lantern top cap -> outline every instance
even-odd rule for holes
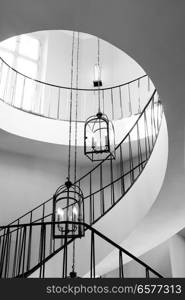
[[[65,186],[69,189],[72,185],[72,183],[67,176],[67,181],[65,182]]]
[[[103,115],[103,113],[99,111],[96,116],[98,116],[96,117],[100,119]]]

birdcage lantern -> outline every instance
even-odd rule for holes
[[[100,161],[106,158],[109,159],[115,159],[115,135],[113,123],[108,119],[107,115],[104,114],[100,112],[99,112],[94,116],[90,117],[86,120],[84,128],[84,154],[92,161]]]
[[[53,197],[53,238],[69,238],[80,237],[84,236],[84,225],[83,227],[84,219],[84,200],[82,191],[79,186],[71,183],[69,179],[64,183],[65,184],[58,188]]]

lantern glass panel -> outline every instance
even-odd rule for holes
[[[84,232],[82,224],[84,221],[84,210],[83,195],[81,191],[78,187],[73,186],[68,189],[65,185],[53,196],[53,238],[79,237],[83,236]],[[78,222],[79,224],[75,223]]]
[[[109,159],[115,158],[115,139],[114,128],[112,122],[108,120],[107,116],[103,114],[100,113],[95,116],[91,117],[87,120],[85,124],[84,141],[84,152],[87,157],[93,161],[99,161],[105,159],[110,153],[110,157]]]

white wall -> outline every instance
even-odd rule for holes
[[[134,255],[139,256],[147,251],[144,243],[140,244],[139,237],[135,237],[134,241],[140,248],[142,252],[138,253],[136,247],[129,248],[130,245],[126,243],[132,236],[141,223],[144,217],[155,202],[164,180],[167,165],[168,155],[168,143],[166,122],[164,118],[163,119],[159,135],[152,154],[144,170],[130,190],[124,197],[123,201],[121,201],[106,215],[95,224],[95,228],[103,233]],[[97,269],[100,274],[111,271],[117,263],[115,259],[116,255],[116,251],[111,251],[103,260],[103,255],[101,256],[102,260],[98,265]],[[123,261],[127,262],[130,260],[129,257],[125,256]],[[150,233],[145,238],[150,239]],[[110,221],[114,219],[114,223]],[[122,230],[118,230],[118,228],[122,228]]]
[[[72,33],[58,30],[45,32],[48,40],[43,49],[43,53],[47,54],[45,57],[45,81],[52,84],[70,87],[71,83],[71,79]],[[103,88],[121,84],[132,80],[145,74],[143,70],[132,58],[122,51],[105,41],[101,40],[100,45],[100,61],[102,72],[102,76]],[[90,35],[86,35],[80,34],[79,71],[79,87],[93,89],[94,71],[94,66],[97,61],[97,38]],[[48,110],[54,117],[56,113],[59,98],[60,100],[60,113],[62,119],[69,118],[69,106],[70,92],[64,89],[58,90],[57,88],[45,87],[43,101],[43,111],[47,116]],[[80,91],[78,94],[78,119],[84,120],[93,114],[97,113],[98,109],[98,97],[97,93],[85,91]],[[121,118],[119,102],[119,89],[113,90],[115,119]],[[112,117],[111,108],[111,91],[105,91],[104,111],[110,118]],[[76,77],[77,63],[76,59],[77,41],[77,33],[75,34],[73,72],[73,87],[76,87]],[[130,86],[132,90],[131,92],[133,111],[138,113],[137,102],[138,98],[137,87]],[[124,115],[129,115],[128,108],[128,92],[127,87],[122,90],[123,104]],[[147,87],[141,92],[141,102],[144,103],[148,100]],[[74,90],[73,99],[73,104],[74,102],[76,92]],[[101,95],[101,103],[103,103],[103,95]],[[74,118],[74,105],[73,106],[73,120]],[[143,86],[145,83],[143,80]]]
[[[185,238],[177,234],[170,239],[170,256],[171,260],[172,276],[175,277],[180,277],[185,278]]]
[[[161,244],[147,252],[139,258],[142,261],[151,267],[165,278],[171,278],[172,276],[170,251],[169,246],[169,240],[167,240],[167,241]],[[126,278],[133,277],[137,277],[141,278],[146,276],[145,269],[145,268],[133,260],[132,261],[124,265],[124,274]],[[103,276],[104,277],[118,277],[119,271],[118,269],[115,270]],[[150,272],[150,277],[155,277],[157,276]]]
[[[118,244],[122,244],[124,240],[131,234],[134,229],[148,212],[155,201],[162,185],[166,170],[168,145],[167,140],[167,129],[165,119],[164,117],[163,119],[160,132],[151,157],[144,170],[132,187],[128,192],[105,216],[95,223],[94,227],[106,236]],[[96,242],[97,251],[96,258],[97,270],[98,274],[104,274],[116,268],[117,264],[117,251],[114,251],[113,247],[108,245],[102,240],[98,239]],[[89,258],[88,253],[90,249],[90,233],[88,230],[84,238],[76,241],[77,268],[80,276],[86,275],[88,278],[89,266]],[[46,264],[46,272],[48,277],[57,277],[59,268],[61,268],[61,261],[62,253],[59,253],[49,261]],[[124,257],[126,263],[130,260],[128,257]],[[156,178],[156,165],[157,167],[158,176]],[[32,274],[33,277],[37,276],[37,272]],[[145,252],[145,245],[143,245],[143,252]],[[69,254],[69,263],[71,258]],[[71,244],[70,246],[70,252],[71,250]]]
[[[72,33],[65,31],[57,30],[59,31],[48,31],[47,35],[48,37],[48,46],[46,77],[46,81],[58,85],[70,86],[71,72]],[[125,53],[104,40],[100,40],[100,62],[102,69],[102,75],[103,87],[111,86],[120,84],[131,80],[143,75],[144,73],[143,69],[129,56]],[[84,36],[80,34],[79,59],[79,87],[84,88],[93,88],[94,72],[94,66],[97,62],[97,37],[89,35]],[[74,79],[76,75],[76,60],[77,38],[77,33],[75,34],[74,67]]]
[[[0,181],[1,195],[0,204],[1,208],[0,213],[0,224],[5,225],[27,212],[31,209],[45,201],[51,197],[59,184],[60,184],[65,180],[67,167],[58,164],[57,162],[26,155],[22,155],[0,151],[0,164],[1,166],[0,171],[1,183]]]
[[[10,133],[23,137],[38,141],[56,144],[61,145],[68,145],[69,141],[69,122],[49,119],[23,112],[3,103],[4,102],[0,101],[0,128]],[[116,144],[120,142],[131,127],[137,120],[136,115],[131,117],[116,121],[114,123],[116,135]],[[77,145],[82,147],[84,144],[84,123],[77,123],[78,128]],[[75,145],[75,124],[73,121],[72,126],[72,145]]]

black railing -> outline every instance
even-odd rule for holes
[[[7,104],[16,108],[30,113],[48,118],[59,120],[69,120],[69,103],[71,88],[47,83],[32,78],[21,73],[10,66],[0,57],[0,99]],[[89,116],[98,112],[98,100],[100,94],[100,100],[101,110],[111,119],[118,120],[136,114],[141,113],[154,88],[150,78],[146,75],[145,75],[131,81],[115,86],[98,89],[92,88],[93,89],[72,88],[72,92],[75,99],[78,90],[78,121],[85,121]],[[72,115],[72,120],[75,120],[75,111],[73,108]],[[91,110],[89,110],[89,103],[91,103]]]
[[[52,222],[28,224],[23,224],[19,226],[13,225],[3,229],[6,231],[4,236],[3,251],[4,254],[0,262],[0,271],[1,277],[7,278],[11,268],[14,276],[21,278],[30,276],[34,271],[38,272],[33,276],[41,278],[52,277],[46,262],[52,257],[46,258],[46,251],[48,244],[49,233],[52,227]],[[82,277],[94,278],[97,277],[105,277],[105,275],[96,271],[98,264],[96,260],[102,249],[95,244],[107,247],[111,251],[116,251],[114,257],[114,261],[117,262],[114,267],[114,275],[106,274],[106,276],[121,278],[127,277],[127,272],[124,263],[124,257],[128,256],[132,260],[141,268],[140,276],[148,278],[153,277],[157,277],[162,278],[163,276],[141,260],[120,246],[86,223],[72,222],[67,223],[84,226],[85,231],[91,231],[87,238],[87,246],[85,250],[85,257],[81,255],[81,249],[76,246],[75,259],[78,262],[76,267],[77,276]],[[72,258],[72,253],[70,248],[71,246],[72,240],[65,240],[61,239],[62,245],[61,243],[60,255],[57,262],[60,266],[60,273],[58,273],[57,268],[55,274],[51,274],[56,277],[65,278],[69,277],[70,271],[69,261],[71,264]],[[35,251],[32,245],[33,240],[29,238],[34,228],[40,232],[39,240],[39,252],[37,268],[36,267],[31,270],[29,270],[31,251]],[[19,239],[19,245],[17,248],[18,255],[11,260],[9,253],[10,249],[10,231],[16,227],[20,236],[14,242],[18,244]],[[81,262],[85,260],[85,268],[83,268],[84,264],[79,262]],[[63,224],[67,222],[57,222]]]
[[[85,197],[84,201],[85,213],[85,223],[91,225],[93,224],[108,212],[129,190],[142,172],[148,161],[153,150],[159,132],[162,119],[163,111],[162,105],[156,90],[155,90],[146,106],[132,127],[120,143],[116,147],[116,161],[106,159],[100,163],[76,182],[82,189]],[[42,222],[43,226],[39,229],[44,231],[44,223],[52,222],[52,198],[35,208],[10,224],[6,228],[1,229],[0,244],[0,263],[1,275],[6,277],[15,277],[30,270],[34,270],[42,260],[42,254],[40,257],[40,246],[37,246],[42,242],[41,238],[44,234],[33,228],[36,223]],[[61,241],[52,238],[52,231],[47,230],[47,238],[49,241],[45,249],[44,256],[50,258],[57,252],[61,250]],[[28,251],[27,262],[22,262],[16,263],[22,253],[24,253],[26,246],[22,241],[25,236],[30,239],[35,241],[34,251]],[[4,263],[11,258],[13,261],[13,269],[4,268]],[[20,226],[26,223],[30,224],[29,233]]]

